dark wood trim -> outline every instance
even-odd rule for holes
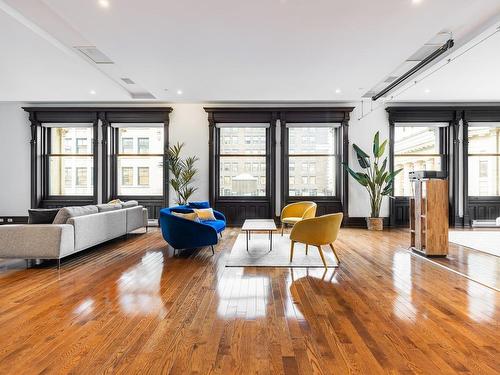
[[[449,165],[448,170],[449,170],[450,188],[449,201],[450,199],[450,223],[452,226],[456,226],[460,220],[456,221],[459,216],[460,194],[460,157],[459,159],[460,151],[460,146],[459,133],[460,129],[461,113],[456,112],[454,121],[450,122],[449,131],[450,133],[448,139],[450,144],[448,149],[451,150],[451,157],[448,158]]]
[[[101,200],[108,201],[116,190],[116,169],[115,165],[117,148],[116,140],[111,133],[111,123],[163,123],[164,129],[164,152],[163,156],[164,170],[164,180],[168,182],[168,168],[166,154],[168,147],[168,137],[169,115],[172,111],[172,107],[95,107],[22,107],[28,113],[31,126],[31,208],[41,207],[98,203],[99,176],[103,176],[100,185],[102,189],[102,195]],[[93,173],[94,191],[90,201],[88,196],[74,197],[52,197],[48,195],[48,159],[46,155],[50,145],[50,131],[44,131],[43,123],[89,123],[93,128],[93,156],[94,160]],[[168,187],[164,186],[164,193],[162,198],[164,206],[168,205]],[[99,121],[101,122],[102,138],[99,148]],[[99,166],[99,152],[101,152],[102,161]]]
[[[345,227],[358,228],[367,228],[367,224],[366,217],[348,217],[347,220],[343,220],[343,226]],[[383,223],[384,227],[389,227],[391,226],[389,217],[384,217],[383,219]]]
[[[347,221],[349,216],[348,205],[348,175],[346,170],[341,167],[341,162],[348,163],[349,153],[349,126],[350,113],[354,107],[318,107],[310,108],[298,107],[296,108],[280,108],[281,142],[281,208],[287,204],[302,200],[315,200],[318,204],[318,210],[321,214],[342,211],[344,215],[344,221]],[[287,123],[333,123],[341,124],[336,131],[336,149],[335,153],[340,159],[336,169],[336,196],[332,197],[289,197],[289,157],[288,130]]]
[[[463,117],[462,134],[463,139],[462,144],[462,167],[463,173],[462,184],[462,188],[463,212],[463,226],[470,226],[471,220],[469,214],[469,207],[468,184],[468,125],[468,121],[466,116]]]
[[[28,216],[0,216],[0,225],[15,224],[27,224],[28,222]]]

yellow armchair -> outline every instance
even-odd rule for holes
[[[303,243],[306,244],[306,255],[308,254],[308,245],[316,246],[318,250],[323,263],[326,269],[327,265],[321,247],[323,245],[329,245],[333,252],[338,263],[340,263],[339,258],[333,246],[333,244],[337,238],[340,228],[343,216],[343,213],[335,213],[313,218],[305,219],[296,223],[292,229],[290,236],[291,241],[290,258],[290,262],[292,262],[295,242]]]
[[[280,218],[281,218],[281,234],[283,237],[283,233],[285,224],[295,225],[298,222],[302,220],[315,217],[316,213],[317,206],[315,202],[307,201],[298,202],[292,203],[284,207],[282,210]]]

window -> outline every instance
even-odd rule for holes
[[[138,167],[138,185],[143,186],[148,186],[149,184],[149,167]]]
[[[132,153],[133,153],[133,138],[122,138],[121,141],[122,149],[122,153],[127,153],[125,154]]]
[[[394,183],[394,195],[404,197],[413,195],[412,186],[409,179],[409,171],[436,170],[440,171],[444,166],[444,156],[440,142],[441,132],[445,129],[435,126],[396,126],[394,129],[394,170],[403,169],[396,177]]]
[[[266,181],[267,177],[266,164],[266,128],[262,127],[219,127],[220,147],[219,196],[266,196]],[[228,147],[227,138],[233,138],[232,147]],[[226,168],[225,165],[231,165],[231,168]],[[237,142],[244,139],[243,143]]]
[[[121,152],[117,153],[117,171],[122,176],[118,175],[117,196],[159,196],[163,195],[163,152],[164,148],[163,133],[163,127],[123,127],[121,126],[116,129],[118,140],[118,148]],[[137,148],[135,152],[133,145],[137,143]]]
[[[76,170],[76,186],[81,187],[86,187],[88,183],[87,176],[87,168],[85,167],[77,167]]]
[[[138,138],[138,153],[141,154],[147,154],[149,151],[149,138]]]
[[[76,153],[81,154],[89,153],[88,152],[87,143],[87,139],[85,138],[77,138],[76,141]]]
[[[488,126],[484,126],[484,123],[470,123],[468,129],[468,192],[469,196],[500,196],[500,124],[494,123]]]
[[[50,141],[46,152],[48,160],[48,195],[53,197],[62,196],[93,196],[94,192],[94,185],[92,176],[93,170],[94,157],[90,147],[93,143],[93,127],[47,127],[46,130],[48,134]],[[75,179],[73,184],[73,173],[75,173]]]
[[[65,167],[65,188],[71,188],[72,186],[72,168],[70,167]]]
[[[121,182],[122,186],[132,186],[133,184],[133,168],[131,167],[122,167],[122,178]]]
[[[337,194],[336,190],[337,176],[340,170],[340,160],[337,149],[337,128],[330,126],[299,126],[291,125],[288,129],[288,154],[289,158],[288,163],[288,196],[307,196],[333,197]]]

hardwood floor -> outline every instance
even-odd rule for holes
[[[157,231],[117,240],[64,261],[60,271],[50,264],[28,269],[0,269],[0,374],[72,373],[77,374],[117,373],[122,374],[385,374],[498,374],[500,370],[500,296],[498,292],[441,268],[406,251],[407,233],[398,229],[380,233],[357,229],[342,229],[335,247],[342,262],[337,270],[275,268],[225,268],[224,264],[239,230],[228,229],[212,257],[210,248],[184,252],[174,258]]]

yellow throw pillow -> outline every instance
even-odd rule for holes
[[[212,208],[208,208],[204,209],[193,209],[195,213],[196,213],[200,220],[215,221],[216,219]]]
[[[109,201],[108,204],[119,204],[124,203],[119,199],[116,199]]]
[[[172,211],[172,214],[178,217],[193,221],[199,221],[198,216],[195,212],[191,213],[181,213]]]

